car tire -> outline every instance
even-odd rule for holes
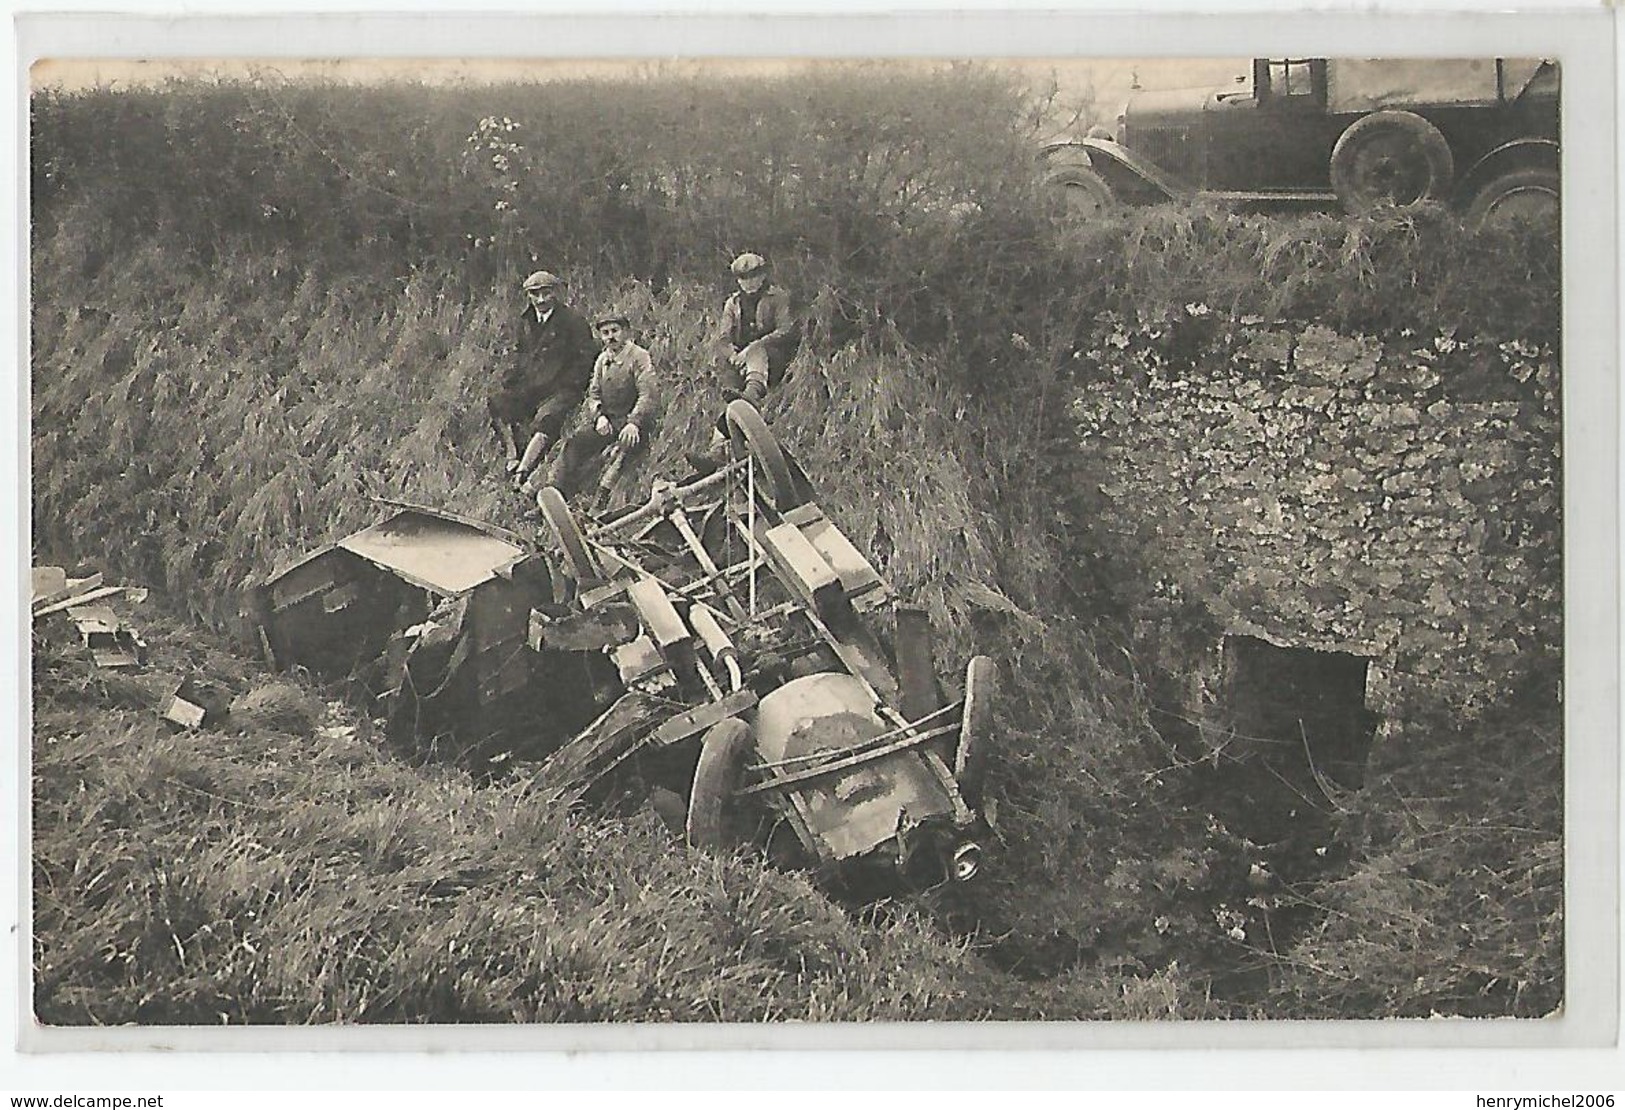
[[[1051,170],[1045,177],[1045,184],[1062,200],[1067,216],[1075,218],[1091,218],[1117,207],[1117,200],[1105,178],[1088,166],[1064,165]]]
[[[537,494],[537,504],[564,558],[566,571],[581,584],[599,581],[602,576],[574,514],[560,491],[552,486],[546,486]]]
[[[752,458],[755,465],[756,481],[767,502],[781,514],[803,504],[805,498],[800,495],[781,447],[756,408],[748,401],[740,399],[731,402],[726,409],[726,419],[735,456]]]
[[[738,788],[751,735],[749,727],[738,718],[730,718],[711,727],[703,737],[687,809],[686,838],[690,846],[709,851],[724,851],[731,846],[727,818],[729,802]]]
[[[1432,123],[1415,113],[1386,109],[1361,117],[1343,132],[1333,148],[1329,170],[1333,192],[1348,213],[1363,214],[1385,205],[1401,207],[1445,197],[1454,176],[1454,158],[1445,137]]]
[[[973,805],[979,804],[985,780],[986,760],[991,739],[993,706],[996,698],[999,675],[997,666],[991,658],[979,655],[972,658],[967,666],[965,685],[965,702],[958,741],[954,757],[954,776],[962,795]]]
[[[1557,170],[1546,167],[1526,167],[1501,174],[1493,178],[1475,194],[1468,208],[1465,221],[1469,228],[1475,230],[1509,221],[1543,218],[1548,211],[1554,218],[1560,210],[1561,195],[1560,176]]]

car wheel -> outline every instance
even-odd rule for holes
[[[804,499],[799,495],[782,449],[755,407],[746,400],[734,400],[727,406],[726,417],[735,455],[750,457],[755,463],[756,481],[768,502],[781,513],[797,507]]]
[[[974,805],[979,803],[984,783],[988,747],[991,741],[993,703],[997,695],[998,667],[990,657],[978,655],[972,658],[967,667],[965,686],[965,703],[954,761],[954,775],[963,796]]]
[[[711,851],[722,851],[730,847],[726,818],[728,804],[738,787],[750,741],[750,728],[738,718],[730,718],[711,727],[704,735],[687,808],[686,837],[690,846]]]
[[[1093,169],[1086,166],[1066,165],[1051,170],[1045,177],[1045,183],[1053,192],[1057,190],[1068,216],[1085,218],[1096,216],[1117,206],[1116,199],[1107,181]]]
[[[1494,178],[1475,195],[1467,211],[1466,224],[1474,230],[1489,226],[1506,226],[1516,223],[1550,219],[1555,220],[1560,210],[1561,187],[1558,170],[1542,167],[1529,167],[1507,172]]]
[[[1385,205],[1402,207],[1445,196],[1454,175],[1454,160],[1447,141],[1431,122],[1411,112],[1390,110],[1367,114],[1346,129],[1338,139],[1331,156],[1330,174],[1333,191],[1346,211],[1359,215]]]
[[[556,543],[563,553],[567,571],[580,583],[596,582],[602,577],[574,514],[560,491],[552,486],[547,486],[537,495],[537,502]]]

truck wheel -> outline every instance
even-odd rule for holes
[[[725,817],[727,806],[738,786],[750,740],[750,728],[738,718],[730,718],[711,727],[704,736],[687,809],[686,838],[691,846],[710,851],[724,851],[730,846]]]
[[[1466,224],[1475,230],[1488,226],[1504,226],[1515,223],[1540,219],[1553,219],[1559,214],[1561,190],[1558,170],[1543,167],[1529,167],[1504,173],[1489,181],[1474,197],[1467,211]]]
[[[1453,157],[1445,138],[1432,123],[1420,116],[1407,111],[1383,110],[1362,117],[1345,130],[1336,142],[1331,157],[1330,174],[1333,191],[1346,211],[1359,215],[1386,204],[1401,207],[1445,196],[1454,175]]]
[[[1045,183],[1053,190],[1057,190],[1068,214],[1075,217],[1092,217],[1116,207],[1116,199],[1107,181],[1093,169],[1086,166],[1064,165],[1051,170],[1045,177]]]
[[[965,686],[965,704],[954,762],[954,775],[962,795],[973,805],[979,804],[985,779],[987,749],[991,740],[993,703],[997,695],[998,668],[991,658],[979,655],[972,658],[967,667]]]
[[[726,408],[726,418],[735,455],[747,455],[754,460],[757,484],[770,504],[782,514],[796,507],[804,500],[798,494],[788,464],[776,439],[752,404],[744,400],[734,400]]]
[[[580,583],[595,582],[602,577],[574,515],[561,492],[553,486],[547,486],[537,495],[537,503],[557,544],[563,553],[567,571]]]

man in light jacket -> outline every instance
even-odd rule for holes
[[[551,481],[567,498],[579,494],[600,470],[599,495],[606,494],[621,470],[622,461],[635,451],[646,448],[653,434],[660,407],[659,385],[648,350],[632,341],[630,319],[622,313],[610,312],[596,320],[593,327],[603,348],[593,367],[585,403],[586,423],[567,438]]]
[[[787,290],[771,283],[768,262],[758,254],[747,252],[736,257],[729,268],[739,288],[726,300],[717,339],[716,376],[721,386],[724,404],[741,397],[759,406],[771,387],[778,383],[800,346],[800,331]],[[728,460],[725,417],[719,417],[709,447],[703,452],[691,452],[685,457],[696,473],[709,473]]]

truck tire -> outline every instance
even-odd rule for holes
[[[1045,184],[1060,197],[1069,216],[1087,218],[1095,216],[1116,207],[1117,201],[1107,181],[1090,167],[1077,165],[1063,165],[1050,170],[1045,177]]]
[[[1346,211],[1360,215],[1385,205],[1400,207],[1445,197],[1454,175],[1454,161],[1449,145],[1436,126],[1422,117],[1408,111],[1384,110],[1365,115],[1345,130],[1336,142],[1331,157],[1330,174],[1333,191]]]
[[[985,779],[987,751],[991,740],[993,703],[997,695],[998,668],[991,658],[978,655],[968,662],[965,683],[965,702],[958,742],[954,758],[954,776],[961,793],[970,804],[979,806]]]
[[[581,584],[596,582],[602,577],[574,515],[561,492],[553,486],[546,486],[537,495],[538,506],[556,542],[563,554],[567,572]]]
[[[1560,177],[1557,170],[1546,167],[1527,167],[1503,173],[1493,178],[1475,194],[1467,210],[1466,225],[1474,230],[1489,226],[1535,219],[1555,218],[1560,209]]]
[[[750,741],[750,728],[738,718],[729,718],[711,727],[704,735],[687,808],[686,839],[692,847],[720,853],[730,847],[726,817],[728,804],[738,787]]]
[[[740,399],[730,402],[726,410],[726,420],[735,454],[752,458],[755,468],[755,479],[766,500],[781,514],[800,505],[804,499],[799,494],[782,450],[756,408],[748,401]]]

